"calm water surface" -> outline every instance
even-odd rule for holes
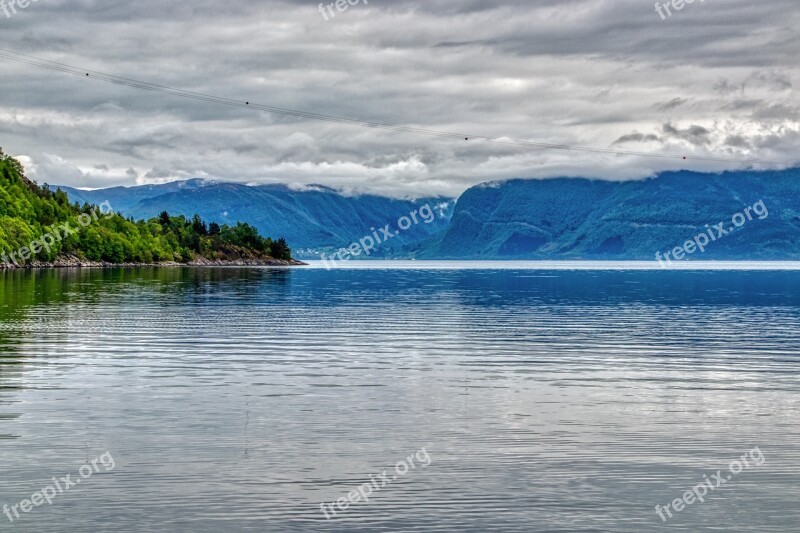
[[[17,503],[100,455],[110,451],[117,467],[99,473],[12,523],[0,514],[1,531],[229,531],[799,531],[800,523],[800,271],[717,271],[577,270],[557,265],[363,264],[344,269],[162,269],[0,273],[0,505]],[[665,505],[757,445],[767,462],[743,472],[665,524],[654,512],[655,504]],[[424,446],[431,459],[332,520],[326,520],[319,504],[336,500]]]

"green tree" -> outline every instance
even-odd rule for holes
[[[271,244],[271,254],[275,259],[286,260],[291,260],[291,250],[288,245],[284,238],[280,238]]]

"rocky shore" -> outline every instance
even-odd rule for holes
[[[46,262],[34,261],[23,266],[17,266],[13,264],[6,264],[0,263],[0,270],[10,269],[83,268],[123,268],[146,267],[244,267],[267,266],[303,266],[307,264],[296,260],[279,260],[271,258],[243,258],[227,260],[211,260],[199,257],[189,263],[180,263],[171,261],[156,263],[118,263],[98,262],[81,259],[75,256],[63,256],[58,258],[53,262]]]

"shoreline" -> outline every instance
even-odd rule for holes
[[[20,266],[12,264],[0,263],[0,271],[32,270],[45,269],[68,269],[72,268],[83,269],[103,269],[124,268],[157,267],[173,268],[182,267],[262,267],[266,266],[275,267],[309,266],[308,264],[298,260],[258,259],[245,258],[232,260],[210,260],[203,258],[198,258],[186,263],[171,261],[148,263],[111,263],[103,261],[97,261],[83,260],[73,256],[60,258],[53,262],[46,262],[34,261],[28,264]]]

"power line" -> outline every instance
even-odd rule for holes
[[[787,162],[764,161],[757,159],[733,159],[717,157],[687,156],[649,152],[619,150],[564,144],[547,143],[500,137],[493,137],[413,127],[386,123],[366,121],[259,104],[250,101],[233,99],[175,88],[114,75],[61,63],[0,48],[0,58],[6,59],[29,65],[133,88],[222,105],[252,109],[282,115],[355,126],[375,128],[398,132],[452,139],[463,139],[467,141],[483,141],[492,143],[536,148],[652,158],[731,163],[752,165],[757,164],[783,166],[792,166]]]

